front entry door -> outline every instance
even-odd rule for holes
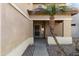
[[[38,22],[34,23],[34,37],[35,39],[40,39],[41,38],[42,39],[42,38],[45,38],[45,27],[44,24],[42,22],[39,22],[39,23]],[[38,23],[38,24],[37,23]]]
[[[40,38],[40,25],[35,25],[34,28],[34,38]]]

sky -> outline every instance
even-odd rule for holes
[[[79,8],[79,3],[71,3],[70,5],[73,7]]]

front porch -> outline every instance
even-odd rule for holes
[[[49,20],[33,20],[33,36],[34,36],[34,41],[38,39],[45,39],[47,41],[48,44],[54,44],[55,45],[56,44],[50,32],[50,29],[49,29]],[[58,41],[60,44],[72,44],[72,37],[71,37],[71,31],[67,29],[71,29],[71,27],[70,24],[72,24],[70,23],[71,22],[66,20],[66,21],[63,20],[55,20],[55,28],[54,28],[54,34],[56,35]],[[66,32],[66,31],[68,31]],[[40,18],[39,18],[40,19]],[[66,21],[67,21],[67,22]],[[67,33],[68,32],[68,33]]]
[[[52,36],[51,35],[48,24],[49,21],[42,20],[38,20],[37,22],[37,20],[33,20],[33,34],[34,40],[33,38],[34,44],[33,45],[29,45],[23,54],[23,56],[52,56],[63,55],[60,51],[55,42]],[[70,37],[64,37],[64,32],[63,34],[64,29],[63,31],[64,25],[63,27],[64,22],[60,20],[61,21],[55,21],[56,23],[55,31],[54,31],[58,41],[60,44],[65,50],[68,55],[71,55],[73,51],[75,51],[72,41],[72,38]],[[58,27],[59,29],[57,29]],[[59,32],[57,31],[59,30]]]

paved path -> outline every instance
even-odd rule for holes
[[[44,39],[37,39],[35,42],[35,49],[33,55],[34,56],[48,56],[48,54],[46,46],[46,41],[45,43]]]

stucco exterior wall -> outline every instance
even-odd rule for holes
[[[72,37],[79,38],[79,13],[73,16],[72,17],[72,24],[75,24],[75,26],[72,26]]]
[[[53,20],[72,20],[71,15],[55,15],[54,17],[55,19]]]
[[[43,21],[47,20],[51,20],[48,18],[51,16],[47,15],[30,15],[31,20],[45,20]],[[54,18],[54,20],[72,20],[71,15],[55,15]]]
[[[32,32],[33,34],[32,29],[33,31],[32,21],[27,20],[27,19],[14,8],[9,4],[5,3],[7,4],[2,4],[1,8],[2,7],[1,13],[2,12],[1,14],[2,16],[1,22],[2,20],[1,24],[2,22],[1,26],[2,32],[1,30],[2,34],[2,39],[1,37],[2,41],[0,42],[2,42],[1,46],[2,52],[1,50],[2,54],[2,55],[6,55],[7,54],[11,51],[17,46],[23,42],[24,41],[33,36]],[[24,21],[25,20],[27,21]]]
[[[63,29],[61,28],[63,28],[62,24],[64,23],[56,23],[54,30],[55,35],[58,36],[63,36],[64,34],[63,33]],[[46,22],[45,27],[45,33],[46,31],[45,36],[48,37],[46,36],[51,36],[51,35],[48,22]]]
[[[37,16],[38,15],[30,15],[31,20],[45,20],[43,21],[47,20],[51,20],[48,18],[51,16],[45,15],[46,16],[41,15]]]
[[[0,9],[0,56],[1,54],[1,8]],[[1,7],[1,3],[0,6]]]
[[[72,30],[71,25],[71,20],[65,20],[64,23],[64,37],[71,37],[71,28]]]
[[[64,22],[56,24],[55,27],[55,32],[57,35],[58,36],[63,36],[67,37],[65,36],[71,37],[71,23],[72,19],[71,15],[56,15],[54,16],[54,20],[58,21],[56,20],[61,21],[62,20]],[[39,20],[44,21],[49,21],[50,20],[49,17],[51,17],[47,15],[43,16],[43,15],[38,16],[32,15],[29,17],[33,20],[41,21]],[[48,28],[48,27],[47,28],[46,30],[47,32],[46,36],[48,34],[50,37],[50,33],[48,32],[50,32]],[[63,25],[62,26],[62,24],[63,24]],[[46,26],[49,26],[47,25]],[[62,28],[63,28],[63,29],[62,30]]]
[[[63,23],[56,23],[54,31],[56,36],[63,36]]]
[[[31,3],[14,3],[26,13],[26,10],[29,9],[29,10],[33,9],[33,4]]]
[[[67,44],[72,44],[72,37],[58,37],[60,36],[56,37],[60,45],[61,44],[62,46],[62,44],[69,45]],[[52,45],[56,45],[56,43],[53,37],[49,36],[47,42],[48,40],[48,44],[50,45],[54,44]]]
[[[15,3],[15,5],[17,5],[25,14],[29,17],[27,10],[27,9],[31,10],[33,6],[32,3]]]

